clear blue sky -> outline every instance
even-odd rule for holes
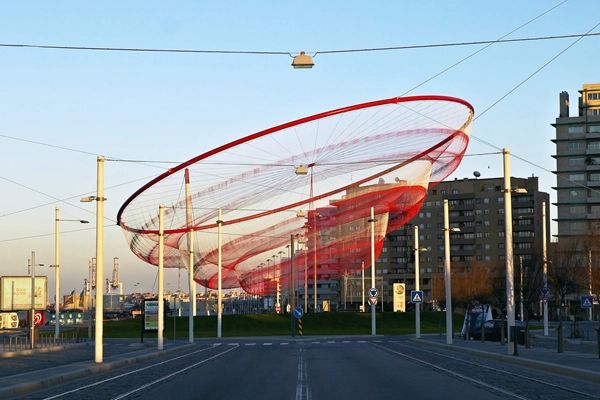
[[[215,147],[278,124],[339,107],[401,95],[437,94],[462,98],[474,105],[476,117],[467,156],[452,178],[465,178],[477,170],[486,178],[502,176],[502,156],[496,152],[505,147],[511,150],[511,176],[539,176],[541,188],[555,198],[554,152],[552,123],[558,115],[558,93],[568,91],[574,106],[583,83],[600,83],[600,37],[575,38],[480,45],[343,53],[317,53],[336,50],[412,46],[554,36],[600,32],[600,2],[593,0],[426,1],[203,2],[183,1],[107,2],[94,4],[78,2],[3,2],[0,6],[0,44],[270,52],[316,54],[312,70],[293,70],[290,55],[222,54],[196,54],[156,52],[89,51],[9,47],[0,47],[0,275],[27,275],[27,260],[36,252],[37,275],[48,275],[49,303],[54,301],[54,271],[46,266],[54,264],[54,208],[59,206],[62,219],[90,219],[89,225],[61,221],[61,295],[82,291],[90,259],[95,256],[95,203],[79,203],[81,196],[96,194],[96,156],[145,162],[105,162],[106,229],[105,276],[111,278],[113,258],[119,257],[121,279],[128,294],[139,281],[144,290],[156,290],[156,269],[133,257],[115,220],[119,207],[137,188],[170,167]],[[178,283],[177,271],[166,271],[165,280],[176,291]],[[182,272],[182,287],[187,290],[186,274]]]

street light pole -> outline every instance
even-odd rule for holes
[[[59,338],[60,322],[60,309],[59,305],[60,299],[60,259],[59,255],[60,249],[59,221],[66,221],[79,222],[83,224],[90,222],[83,220],[77,220],[65,219],[61,220],[59,217],[59,207],[55,207],[55,261],[53,266],[50,266],[55,268],[55,323],[55,339],[58,340]]]
[[[35,264],[35,252],[32,252],[31,259],[31,308],[29,316],[30,341],[30,348],[33,349],[36,347],[35,334]]]
[[[159,222],[158,265],[158,320],[157,343],[157,350],[163,350],[163,340],[164,318],[164,205],[160,204],[159,207]]]
[[[371,217],[368,221],[371,226],[371,287],[374,288],[376,287],[375,269],[375,243],[374,236],[375,226],[374,209],[375,208],[371,207]],[[372,304],[371,309],[372,334],[372,335],[376,335],[376,304]]]
[[[547,288],[547,267],[548,261],[547,261],[546,224],[546,205],[545,200],[542,204],[542,231],[543,239],[542,237],[543,249],[543,288]],[[549,336],[548,321],[548,299],[544,297],[543,302],[543,336]]]
[[[55,272],[55,339],[58,340],[59,339],[60,323],[60,311],[59,307],[60,293],[60,286],[59,281],[60,277],[59,268],[60,265],[59,260],[59,252],[60,248],[59,243],[59,209],[57,206],[55,209],[55,260],[54,264]]]
[[[510,151],[505,147],[502,152],[503,153],[504,175],[504,196],[505,230],[505,251],[506,273],[507,318],[508,334],[508,355],[514,355],[514,341],[511,337],[511,329],[515,324],[514,299],[514,268],[513,251],[512,208],[512,200],[511,193],[512,191],[510,173]]]
[[[218,294],[217,305],[218,309],[217,313],[218,317],[218,322],[217,337],[221,338],[222,328],[222,223],[223,225],[222,216],[222,212],[220,207],[218,210],[218,218],[217,222],[218,226]]]
[[[444,240],[445,262],[445,279],[446,301],[446,344],[452,344],[453,336],[452,311],[451,288],[450,250],[449,232],[450,233],[448,210],[448,200],[444,199],[443,203],[444,213]]]
[[[97,161],[97,196],[90,196],[82,198],[80,202],[87,202],[96,201],[96,285],[102,285],[103,278],[104,256],[104,230],[103,226],[104,214],[104,202],[107,198],[104,198],[104,162],[105,160],[103,156],[98,156]],[[95,333],[95,363],[103,363],[103,291],[96,286],[96,299],[95,318],[96,322]]]
[[[421,249],[419,243],[419,232],[418,225],[415,225],[414,230],[414,246],[415,268],[415,290],[420,292],[420,251],[426,251],[426,249]],[[421,303],[416,303],[415,306],[416,338],[420,338],[421,329],[420,325],[420,313]]]

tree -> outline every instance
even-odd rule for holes
[[[587,257],[582,257],[581,246],[581,241],[577,239],[573,239],[560,242],[553,255],[553,262],[548,265],[548,282],[554,293],[559,307],[558,348],[559,352],[563,353],[563,308],[568,295],[578,293],[582,282],[582,274],[585,270],[583,267],[588,265]]]

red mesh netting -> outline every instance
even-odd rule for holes
[[[126,201],[119,211],[118,220],[133,252],[147,263],[158,265],[158,207],[164,204],[164,267],[189,268],[189,231],[193,229],[194,273],[195,281],[209,288],[217,288],[218,258],[218,209],[222,212],[221,247],[222,285],[223,289],[240,287],[252,294],[274,294],[278,282],[284,291],[290,287],[290,259],[294,257],[295,281],[301,287],[306,272],[309,279],[333,279],[347,272],[352,273],[371,266],[371,207],[375,213],[375,249],[377,258],[382,247],[384,236],[409,221],[420,208],[428,188],[445,179],[459,164],[467,147],[473,114],[473,107],[463,100],[441,96],[420,96],[382,100],[339,109],[298,120],[245,137],[200,155],[164,173],[141,188]],[[294,254],[290,254],[291,236],[298,239]],[[297,174],[297,167],[305,167],[307,174]]]

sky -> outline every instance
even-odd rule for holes
[[[61,295],[81,292],[96,245],[96,203],[81,203],[79,198],[96,194],[97,156],[105,156],[105,277],[111,279],[116,257],[124,292],[157,291],[157,269],[133,256],[115,219],[120,206],[142,185],[173,166],[226,143],[282,123],[353,104],[406,95],[442,95],[463,98],[475,107],[471,140],[465,158],[450,179],[471,178],[477,170],[483,179],[503,176],[502,147],[511,151],[510,170],[513,177],[539,176],[540,189],[555,199],[553,126],[559,111],[559,92],[569,91],[574,117],[581,84],[600,83],[600,36],[514,41],[506,43],[460,45],[455,44],[600,33],[600,3],[596,0],[510,0],[495,2],[475,0],[373,1],[331,1],[200,2],[190,1],[101,2],[0,2],[0,276],[27,276],[29,259],[35,254],[36,275],[48,276],[48,301],[53,304],[55,241],[55,208],[59,206]],[[126,49],[199,50],[212,52],[81,50],[23,47],[19,45]],[[314,68],[301,70],[291,68],[292,57],[302,51],[313,56]],[[180,281],[177,270],[165,271],[165,284],[176,291]],[[187,292],[187,274],[181,272],[181,288]],[[555,207],[549,207],[550,217],[555,218]],[[86,219],[90,224],[67,221]]]

